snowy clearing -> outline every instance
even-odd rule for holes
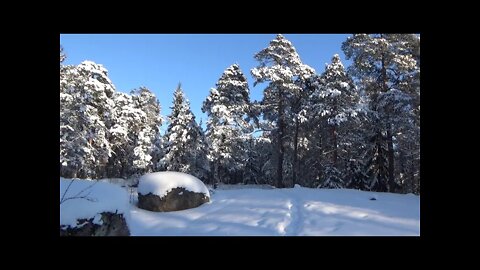
[[[223,189],[217,189],[210,197],[211,201],[197,208],[174,212],[158,213],[140,209],[133,205],[131,207],[131,219],[129,225],[132,236],[307,236],[367,236],[371,235],[384,236],[401,236],[405,235],[416,236],[420,235],[420,196],[388,193],[369,192],[345,189],[314,189],[298,187],[291,189],[237,189],[227,186]]]

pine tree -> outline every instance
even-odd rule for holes
[[[301,131],[301,135],[299,141],[299,154],[298,171],[301,173],[298,181],[300,185],[308,187],[317,187],[322,183],[323,172],[325,168],[325,161],[324,154],[326,147],[326,126],[324,117],[321,114],[323,106],[323,100],[318,93],[322,78],[319,74],[314,74],[302,83],[302,87],[305,95],[298,118],[300,123]]]
[[[60,53],[60,168],[61,176],[88,178],[117,177],[129,178],[153,170],[152,153],[159,152],[153,142],[158,139],[161,122],[159,102],[151,91],[144,87],[133,91],[131,95],[115,92],[115,88],[108,76],[108,72],[103,66],[90,61],[85,61],[77,66],[66,66],[61,64],[65,59],[65,55],[61,46]]]
[[[84,177],[103,177],[105,173],[105,167],[112,152],[108,140],[109,126],[111,122],[111,114],[114,104],[112,98],[115,89],[108,76],[108,72],[103,66],[90,61],[85,61],[76,67],[69,67],[61,70],[60,83],[60,99],[61,103],[60,116],[60,151],[61,175]]]
[[[344,151],[348,153],[347,149],[351,143],[351,131],[352,123],[355,119],[358,113],[357,106],[359,99],[358,93],[352,79],[347,74],[341,62],[338,54],[333,56],[331,64],[327,65],[325,71],[322,75],[316,86],[316,91],[312,94],[320,98],[320,102],[316,104],[315,108],[319,111],[314,114],[319,114],[323,119],[328,130],[327,133],[329,149],[324,149],[331,154],[330,162],[327,163],[323,176],[325,180],[323,187],[344,187],[344,180],[341,172],[345,170],[345,165],[342,161],[347,158],[342,154]],[[331,182],[338,180],[338,183]]]
[[[276,146],[274,154],[276,161],[276,176],[277,178],[276,187],[284,187],[283,175],[284,171],[284,159],[287,130],[287,122],[290,116],[288,110],[291,104],[291,97],[296,97],[302,92],[302,88],[296,83],[297,79],[304,80],[314,73],[314,70],[301,62],[300,58],[292,44],[284,36],[279,34],[275,39],[271,41],[268,47],[262,50],[255,55],[255,59],[260,62],[259,66],[250,70],[255,80],[255,86],[257,83],[270,82],[264,91],[264,96],[261,103],[262,107],[262,112],[266,120],[272,122],[273,130],[270,134],[273,135],[271,139],[275,142]]]
[[[406,116],[411,109],[410,102],[411,96],[405,92],[405,86],[410,84],[410,79],[418,68],[414,49],[420,47],[414,42],[419,39],[413,34],[356,34],[347,39],[341,46],[348,59],[352,58],[353,64],[349,70],[358,81],[360,86],[368,95],[370,102],[369,106],[370,112],[369,119],[375,133],[369,136],[372,142],[368,148],[368,169],[374,182],[371,186],[377,185],[380,191],[387,190],[393,192],[398,189],[395,179],[395,161],[394,136],[402,122],[406,120]]]
[[[216,88],[212,88],[209,95],[203,104],[202,111],[207,113],[208,117],[206,137],[209,145],[208,152],[209,161],[213,164],[213,179],[215,183],[222,182],[227,182],[231,183],[245,169],[245,162],[248,158],[247,153],[248,134],[252,129],[247,120],[250,108],[248,83],[238,64],[233,64],[225,70],[216,84]]]
[[[244,178],[244,183],[262,184],[275,185],[275,173],[273,165],[271,156],[273,151],[273,146],[269,138],[268,132],[264,132],[261,136],[257,137],[250,137],[248,141],[249,143],[247,150],[248,156],[246,162]]]
[[[135,128],[132,130],[135,132],[135,136],[132,140],[135,146],[133,150],[133,154],[132,167],[137,175],[140,175],[153,170],[152,155],[155,147],[154,140],[158,137],[159,129],[162,123],[162,119],[160,115],[160,105],[154,94],[146,87],[142,87],[131,91],[133,101],[135,108],[145,113],[144,121],[136,122]]]
[[[75,100],[78,96],[75,91],[76,81],[78,76],[75,67],[70,65],[66,66],[62,64],[66,57],[63,51],[63,47],[60,48],[60,175],[64,177],[76,177],[77,172],[83,165],[83,158],[84,154],[83,147],[87,146],[79,129],[75,130],[78,120],[77,115],[75,112]]]
[[[114,154],[109,161],[109,175],[116,177],[129,178],[135,179],[139,175],[153,171],[158,160],[158,156],[153,157],[153,155],[158,155],[160,150],[156,143],[160,135],[160,127],[162,123],[162,119],[160,115],[160,105],[154,94],[148,89],[143,87],[131,91],[131,95],[123,93],[115,93],[114,98],[115,107],[113,111],[113,122],[110,131],[110,143]]]
[[[191,174],[205,181],[206,174],[209,170],[204,151],[205,144],[202,131],[199,125],[195,122],[195,117],[191,111],[189,103],[184,94],[179,83],[174,93],[174,97],[172,111],[168,118],[170,122],[168,126],[167,131],[164,137],[164,147],[165,155],[160,161],[160,166],[167,171],[177,171]]]
[[[114,96],[114,100],[115,106],[113,112],[113,121],[112,126],[110,129],[110,136],[109,140],[113,153],[109,160],[108,169],[108,175],[111,177],[129,178],[131,165],[131,156],[133,152],[134,142],[131,137],[135,134],[133,130],[132,125],[137,122],[140,122],[147,117],[144,112],[136,108],[135,107],[131,95],[124,93],[117,92]]]

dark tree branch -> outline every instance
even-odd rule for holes
[[[68,191],[70,187],[75,180],[74,178],[69,184],[67,188],[61,198],[60,203],[61,204],[68,200],[75,199],[85,199],[92,202],[95,202],[96,200],[92,198],[89,198],[88,195],[90,195],[91,191],[90,191],[85,195],[81,195],[82,193],[91,188],[96,184],[99,182],[97,181],[83,189],[72,197],[65,198],[66,194]]]

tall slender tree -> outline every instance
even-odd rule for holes
[[[344,181],[342,173],[345,169],[345,164],[341,163],[344,159],[344,155],[341,155],[344,147],[351,144],[351,131],[346,129],[348,122],[352,122],[358,113],[357,106],[359,99],[359,95],[351,77],[347,75],[343,65],[338,54],[334,54],[331,63],[327,65],[324,73],[322,74],[314,94],[322,100],[315,107],[319,111],[315,114],[320,114],[328,128],[328,142],[329,148],[324,150],[330,153],[331,160],[326,167],[323,177],[325,180],[321,187],[344,187]]]
[[[202,130],[195,120],[195,116],[191,113],[189,102],[186,98],[180,83],[174,93],[174,97],[172,111],[169,117],[169,123],[166,134],[164,136],[164,147],[165,155],[160,161],[160,166],[164,169],[170,171],[176,171],[188,173],[196,176],[205,181],[206,173],[209,170],[204,151],[205,144]]]
[[[139,122],[135,122],[135,136],[132,141],[134,142],[133,157],[132,164],[137,174],[141,174],[152,171],[153,167],[152,158],[152,153],[156,150],[154,142],[157,136],[160,131],[160,127],[162,123],[162,119],[160,115],[160,105],[154,94],[146,87],[142,87],[131,91],[133,101],[135,108],[145,113],[145,117]]]
[[[271,41],[268,47],[263,49],[255,55],[255,59],[261,63],[257,67],[252,69],[251,72],[255,80],[255,85],[259,83],[270,82],[264,91],[264,95],[261,103],[262,107],[262,112],[266,120],[272,122],[273,131],[270,133],[276,146],[274,154],[276,161],[276,187],[283,187],[284,183],[283,179],[285,146],[287,133],[287,123],[289,116],[289,110],[292,96],[298,96],[302,89],[296,82],[297,79],[305,79],[315,72],[312,68],[302,63],[299,56],[294,47],[283,35],[279,34],[275,39]]]
[[[243,173],[247,158],[248,137],[252,129],[248,119],[250,108],[249,92],[248,83],[238,64],[233,64],[225,70],[216,84],[216,88],[212,88],[207,98],[203,104],[202,111],[207,113],[208,116],[206,137],[209,146],[208,151],[208,157],[213,166],[213,179],[215,183],[236,180],[237,176]]]
[[[404,85],[416,71],[418,67],[413,50],[418,36],[412,34],[355,34],[342,44],[342,48],[347,58],[354,61],[349,71],[357,79],[359,84],[368,95],[370,102],[369,107],[371,112],[369,116],[374,132],[370,137],[371,143],[368,165],[372,178],[380,191],[394,191],[398,188],[395,179],[395,160],[394,137],[406,111],[410,109],[408,105],[410,97],[404,90]]]

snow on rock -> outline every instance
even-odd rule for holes
[[[66,179],[60,178],[60,225],[64,225],[76,228],[78,219],[89,219],[94,217],[93,223],[101,225],[102,221],[99,215],[103,212],[121,213],[129,224],[130,211],[129,196],[126,190],[117,185],[98,181],[75,179]]]
[[[202,193],[210,198],[210,194],[208,189],[201,180],[191,175],[185,173],[169,171],[161,172],[149,173],[141,177],[139,181],[138,189],[138,193],[145,195],[151,193],[160,197],[161,198],[165,196],[170,191],[175,188],[181,187],[185,188],[185,190],[197,193]]]

